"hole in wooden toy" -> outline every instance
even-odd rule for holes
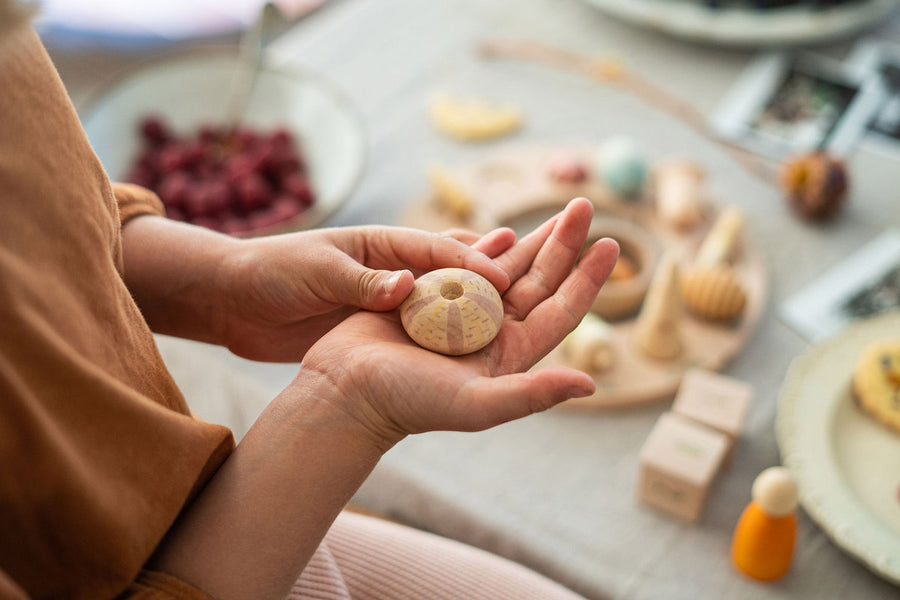
[[[463,287],[458,281],[447,281],[442,284],[440,291],[442,297],[448,300],[454,300],[460,297],[465,293]]]

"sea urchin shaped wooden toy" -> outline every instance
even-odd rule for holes
[[[503,306],[499,293],[489,281],[474,272],[458,268],[446,268],[429,272],[416,280],[414,288],[400,308],[401,323],[409,336],[420,346],[439,353],[456,356],[474,352],[482,348],[495,338],[503,322]]]

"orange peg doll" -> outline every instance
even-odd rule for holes
[[[796,534],[796,522],[795,511],[798,500],[796,483],[788,470],[782,467],[771,467],[758,475],[752,486],[752,500],[741,515],[734,532],[731,555],[733,564],[738,570],[755,579],[763,581],[773,581],[785,575],[791,564]]]

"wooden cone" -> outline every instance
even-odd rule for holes
[[[682,352],[681,319],[682,309],[679,288],[679,271],[677,262],[671,254],[667,253],[662,257],[652,280],[640,313],[636,321],[635,332],[637,345],[643,353],[653,358],[665,360],[677,357]]]

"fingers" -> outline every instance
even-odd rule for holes
[[[516,242],[516,237],[515,232],[511,229],[506,227],[502,227],[493,230],[483,235],[469,230],[461,229],[452,229],[444,231],[443,234],[459,241],[483,253],[491,258],[495,258],[508,250]]]
[[[495,261],[508,275],[511,281],[514,282],[527,272],[539,251],[553,230],[561,215],[557,214],[528,234],[501,256],[496,257]]]
[[[356,229],[358,239],[363,245],[361,262],[372,267],[392,269],[407,267],[421,272],[450,267],[464,268],[478,273],[486,278],[501,292],[509,287],[509,278],[505,271],[483,252],[447,235],[428,233],[410,228],[388,227],[362,227]],[[501,233],[488,238],[487,242],[482,242],[482,246],[493,252],[507,243],[509,234]]]
[[[571,368],[555,367],[527,373],[520,373],[495,377],[486,377],[473,380],[460,391],[460,414],[466,414],[471,420],[464,429],[475,431],[481,430],[548,409],[569,398],[588,396],[595,391],[595,382],[589,375]]]
[[[472,248],[478,250],[491,258],[495,258],[501,255],[512,247],[516,241],[516,234],[512,229],[503,227],[496,229],[486,234],[474,243],[470,244]]]
[[[518,319],[524,318],[538,304],[555,293],[560,285],[570,273],[583,248],[593,215],[593,206],[587,199],[579,198],[571,201],[557,219],[549,235],[538,249],[527,271],[519,279],[513,279],[514,283],[504,296],[507,313]]]
[[[531,341],[537,360],[551,350],[572,330],[577,326],[590,308],[602,285],[608,277],[614,266],[619,254],[619,246],[613,239],[605,238],[596,242],[584,255],[576,267],[560,285],[553,295],[547,298],[534,307],[523,320],[527,338]]]

